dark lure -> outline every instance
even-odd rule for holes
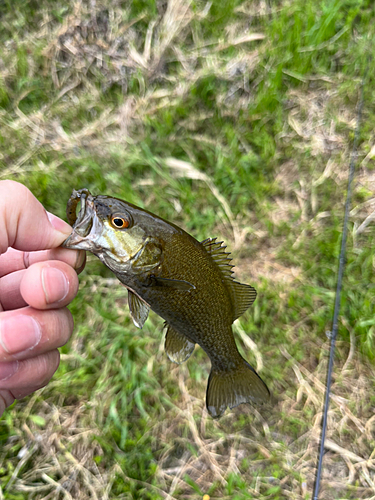
[[[165,319],[167,326],[165,349],[170,360],[182,364],[192,353],[197,342],[208,355],[212,365],[207,388],[206,401],[208,412],[214,417],[220,417],[228,406],[232,408],[242,403],[267,401],[270,394],[268,388],[255,371],[239,354],[234,338],[231,326],[234,320],[244,313],[257,297],[253,287],[234,281],[229,258],[222,243],[210,238],[200,243],[180,228],[151,213],[119,199],[107,196],[92,196],[87,189],[73,191],[67,206],[67,217],[74,230],[64,243],[67,248],[88,250],[96,255],[107,266],[111,269],[128,290],[128,297],[130,313],[136,326],[142,329],[150,308]],[[80,201],[81,208],[77,218],[75,209]]]

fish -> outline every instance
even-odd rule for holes
[[[266,403],[270,398],[270,390],[254,369],[239,353],[232,330],[232,323],[247,310],[256,298],[257,292],[252,286],[240,283],[234,279],[230,257],[223,242],[211,237],[200,242],[176,225],[150,212],[118,198],[104,195],[92,196],[88,189],[74,190],[67,204],[67,218],[73,229],[72,234],[62,243],[65,248],[87,250],[97,256],[116,276],[127,289],[130,315],[136,327],[142,328],[151,309],[165,320],[166,333],[165,342],[165,352],[171,361],[178,364],[185,362],[192,354],[197,343],[205,352],[212,363],[206,393],[206,406],[209,414],[214,418],[220,418],[228,407],[233,408],[243,403]],[[76,210],[80,202],[80,209],[77,217]]]

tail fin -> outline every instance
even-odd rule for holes
[[[243,359],[243,364],[232,371],[227,372],[219,371],[212,369],[209,377],[206,396],[206,404],[208,411],[213,418],[218,418],[223,415],[227,407],[233,408],[242,403],[248,403],[252,402],[261,403],[268,401],[270,397],[270,393],[266,385],[252,367]]]

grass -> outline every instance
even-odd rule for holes
[[[179,225],[201,240],[214,235],[224,239],[233,254],[238,278],[257,287],[258,299],[234,327],[239,350],[261,373],[275,396],[271,408],[240,406],[214,422],[203,407],[209,364],[201,348],[182,366],[171,365],[163,350],[162,319],[151,313],[142,331],[136,329],[129,318],[126,295],[111,273],[91,256],[82,275],[79,295],[71,305],[77,327],[70,343],[61,349],[63,362],[50,385],[11,408],[0,421],[0,497],[8,500],[57,498],[200,499],[206,493],[213,499],[310,499],[315,471],[335,287],[349,158],[353,142],[360,83],[368,63],[364,110],[351,215],[346,270],[321,494],[321,499],[371,499],[374,491],[373,364],[375,338],[373,290],[374,131],[374,61],[370,58],[374,40],[375,5],[370,0],[248,2],[231,0],[211,3],[195,1],[74,2],[17,0],[0,4],[0,177],[23,181],[49,210],[63,218],[71,189],[86,187],[93,193],[114,194],[146,208]]]

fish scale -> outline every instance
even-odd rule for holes
[[[142,328],[150,308],[164,319],[167,328],[165,346],[168,357],[176,363],[182,363],[193,353],[195,344],[199,344],[210,358],[211,366],[206,395],[207,411],[215,418],[220,417],[228,406],[232,408],[242,403],[265,402],[269,399],[270,393],[266,385],[252,367],[241,356],[236,345],[231,325],[255,300],[256,292],[254,287],[234,281],[231,260],[224,244],[210,238],[200,242],[177,226],[141,208],[114,197],[100,195],[92,196],[86,188],[73,192],[67,206],[67,217],[74,229],[63,245],[68,248],[89,250],[108,266],[128,290],[130,313],[136,326]],[[80,201],[82,206],[77,217],[75,212]]]

